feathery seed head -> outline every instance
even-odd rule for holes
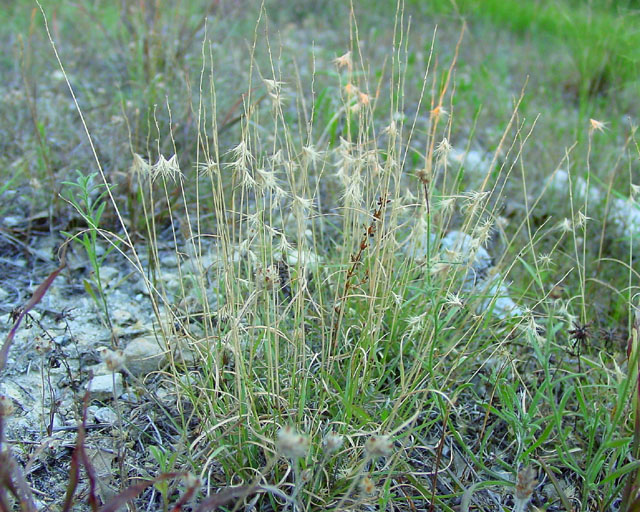
[[[207,160],[198,164],[198,172],[201,177],[206,175],[210,176],[215,175],[219,175],[220,169],[219,163],[212,160],[207,159]]]
[[[275,172],[264,169],[256,169],[255,172],[256,177],[255,181],[260,189],[265,189],[274,190],[278,187]]]
[[[138,154],[134,152],[132,163],[129,172],[133,175],[138,175],[142,178],[149,176],[152,172],[152,167]]]
[[[397,135],[398,131],[397,125],[395,120],[392,120],[390,124],[386,127],[384,128],[383,133],[387,133],[390,137],[394,138]]]
[[[562,231],[564,233],[568,233],[573,232],[573,224],[571,220],[567,218],[564,218],[558,225],[558,229]]]
[[[436,161],[438,165],[444,166],[448,161],[448,157],[452,149],[452,147],[447,138],[445,136],[438,144],[435,149]]]
[[[175,182],[177,177],[183,178],[183,175],[180,170],[177,160],[177,156],[175,154],[168,160],[161,154],[158,160],[153,166],[151,173],[153,181],[159,176],[160,176],[165,180],[169,178]]]
[[[607,123],[593,119],[588,120],[590,124],[589,128],[589,132],[592,133],[596,131],[604,132]]]
[[[314,165],[323,157],[323,152],[317,149],[312,145],[302,146],[302,151],[305,158],[308,162]]]
[[[438,105],[430,112],[431,116],[432,119],[437,120],[441,117],[445,117],[449,114],[448,113],[442,106]]]
[[[553,259],[550,253],[544,253],[538,255],[538,263],[543,269],[547,269],[551,267],[553,263]]]
[[[263,79],[263,83],[265,84],[267,91],[270,94],[278,95],[280,93],[282,85],[284,85],[284,82],[282,82],[274,80],[267,79]]]

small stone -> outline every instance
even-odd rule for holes
[[[139,400],[135,393],[126,392],[121,395],[121,400],[130,404],[138,404]]]
[[[117,325],[121,326],[129,324],[133,322],[133,316],[131,312],[127,310],[122,309],[114,310],[111,316],[111,320]]]
[[[177,257],[174,253],[170,253],[160,256],[160,266],[162,267],[169,268],[173,268],[177,267],[178,264]]]
[[[143,278],[140,278],[134,283],[132,287],[134,292],[138,292],[138,295],[136,296],[136,300],[139,301],[143,298],[139,295],[149,296],[149,290]]]
[[[102,407],[95,410],[94,417],[97,422],[104,424],[108,424],[110,425],[115,424],[118,418],[116,413],[112,409],[108,407]]]
[[[87,407],[86,411],[86,415],[87,423],[94,423],[95,421],[95,414],[99,407],[95,405],[92,405]]]
[[[477,245],[476,241],[470,236],[465,233],[458,231],[451,231],[442,240],[442,248],[458,254],[463,262],[469,264],[475,273],[480,273],[488,269],[492,265],[491,257],[486,250],[481,246]]]
[[[88,383],[87,388],[90,393],[92,399],[101,400],[107,400],[113,397],[115,389],[115,395],[118,396],[123,392],[123,379],[121,373],[116,373],[114,374],[94,376]]]
[[[126,360],[126,367],[134,376],[144,376],[154,371],[157,371],[165,359],[163,351],[154,337],[141,337],[133,340],[128,344],[124,351],[124,355]]]
[[[100,269],[100,278],[104,285],[111,286],[115,280],[119,275],[119,270],[114,267],[110,266],[102,266]]]

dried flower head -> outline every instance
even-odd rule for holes
[[[276,265],[271,265],[264,267],[259,267],[256,271],[255,276],[256,288],[259,290],[265,290],[269,291],[273,290],[276,286],[280,284],[280,278],[278,269]]]
[[[53,350],[53,344],[51,339],[38,336],[34,341],[33,348],[39,355],[43,356],[45,355]]]
[[[530,466],[518,471],[515,489],[516,489],[515,496],[515,505],[514,510],[519,511],[524,511],[538,482],[536,478],[536,471]]]
[[[416,171],[416,175],[421,182],[426,185],[428,185],[431,181],[433,174],[431,170],[429,169],[423,168],[425,169],[420,169]]]
[[[309,449],[309,442],[308,437],[297,432],[294,427],[287,425],[278,431],[276,442],[276,449],[279,454],[290,459],[296,459],[306,457]]]
[[[11,398],[1,393],[0,398],[0,417],[7,417],[12,415],[15,411],[15,407]]]
[[[327,454],[332,454],[338,451],[341,447],[344,442],[344,437],[333,433],[328,433],[325,437],[323,441],[324,446]]]
[[[118,350],[114,351],[104,347],[98,350],[103,361],[108,369],[112,372],[119,371],[124,366],[125,362],[125,358],[124,354],[122,350]]]
[[[362,493],[369,495],[373,495],[376,489],[374,481],[366,474],[361,480],[359,486]]]
[[[376,435],[369,437],[365,443],[365,451],[369,457],[382,457],[389,456],[393,450],[393,442],[388,435]]]

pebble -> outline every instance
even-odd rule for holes
[[[470,235],[459,231],[450,231],[442,240],[441,245],[442,249],[455,252],[459,255],[463,263],[470,264],[472,270],[477,274],[486,271],[492,264],[492,258],[483,246],[479,246],[474,249],[475,241]]]
[[[100,267],[100,278],[103,284],[108,287],[114,284],[113,282],[119,275],[119,270],[114,267],[104,265]]]
[[[143,377],[150,373],[159,369],[165,358],[163,351],[153,335],[134,339],[127,346],[124,350],[124,354],[126,359],[126,367],[132,374],[138,377]]]
[[[97,422],[104,424],[108,424],[110,425],[115,424],[118,418],[117,414],[109,407],[99,407],[94,413],[94,417]]]
[[[113,311],[111,315],[111,320],[116,324],[122,326],[133,322],[133,316],[130,311],[122,309],[118,309]]]
[[[114,373],[116,374],[100,375],[94,377],[88,382],[87,387],[90,393],[92,399],[101,400],[107,400],[113,398],[115,389],[115,394],[117,396],[122,395],[123,387],[123,379],[121,373]],[[114,387],[114,381],[115,383],[115,388]]]

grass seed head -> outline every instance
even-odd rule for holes
[[[345,68],[350,72],[353,67],[351,55],[351,50],[342,55],[338,57],[333,61],[336,66],[340,69]]]
[[[200,163],[198,166],[199,176],[217,176],[220,172],[220,168],[219,163],[211,159],[207,159],[206,161]]]
[[[569,233],[573,232],[573,224],[571,220],[567,218],[564,218],[558,225],[558,229],[564,233]]]
[[[590,124],[589,128],[589,132],[592,133],[596,131],[602,132],[606,129],[606,125],[607,123],[593,119],[588,120]]]
[[[153,166],[151,171],[153,181],[160,175],[165,180],[170,179],[175,182],[177,177],[184,177],[180,170],[177,160],[177,156],[175,154],[167,160],[164,155],[160,155],[159,159]]]
[[[358,87],[354,85],[350,82],[348,82],[344,87],[344,91],[347,96],[351,97],[359,93],[359,91]]]
[[[138,154],[134,152],[132,163],[129,172],[133,175],[138,175],[142,178],[146,177],[152,174],[152,167]]]
[[[436,160],[439,165],[443,166],[447,163],[449,155],[452,149],[452,147],[447,138],[445,137],[438,144],[435,149]]]

